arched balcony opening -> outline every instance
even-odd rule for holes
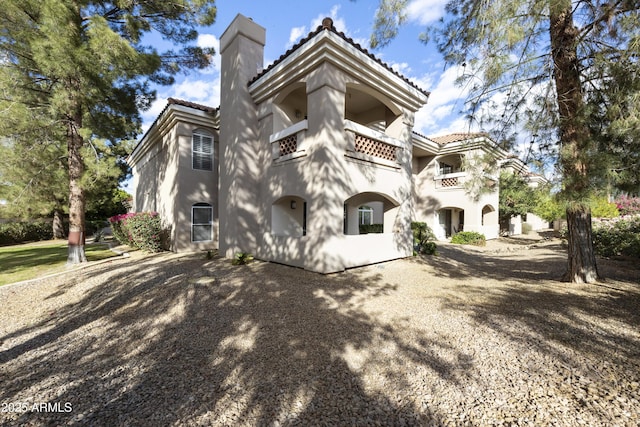
[[[302,155],[305,150],[305,136],[308,125],[307,116],[307,101],[306,84],[302,81],[289,86],[280,93],[273,101],[273,132],[270,137],[270,142],[272,146],[272,159],[276,160],[280,159],[285,160]]]
[[[352,84],[347,84],[345,99],[345,119],[393,137],[399,136],[392,134],[390,128],[397,120],[401,119],[401,111],[396,107],[382,95],[368,86]]]
[[[354,235],[380,233],[392,233],[394,230],[394,225],[400,204],[385,194],[370,192],[356,194],[344,202],[344,235]]]
[[[449,154],[451,155],[442,156],[437,159],[436,166],[436,175],[435,173],[436,188],[457,188],[462,186],[466,174],[463,169],[463,155],[459,154]]]
[[[306,84],[302,81],[289,86],[285,89],[274,99],[273,106],[274,117],[273,128],[273,132],[277,133],[305,120],[307,117],[307,101]]]

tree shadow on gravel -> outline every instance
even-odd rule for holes
[[[600,399],[609,392],[614,403],[637,408],[640,400],[635,390],[640,379],[640,339],[637,332],[640,328],[640,269],[637,264],[623,260],[598,259],[599,269],[607,279],[599,284],[580,285],[560,282],[557,275],[566,262],[562,248],[549,245],[523,257],[513,253],[483,253],[450,246],[443,249],[442,256],[419,261],[434,267],[438,276],[459,279],[459,284],[450,286],[465,288],[460,294],[449,293],[441,299],[443,310],[451,310],[471,316],[480,327],[492,330],[500,336],[542,355],[554,366],[559,380],[553,379],[554,386],[563,382],[578,409],[591,412],[603,420],[613,420],[611,412],[589,403],[586,396],[596,389]],[[464,283],[465,278],[481,279]]]
[[[431,266],[436,277],[459,279],[471,278],[526,283],[548,280],[559,281],[566,268],[567,259],[566,248],[559,242],[550,242],[534,244],[520,246],[521,244],[495,250],[452,244],[440,244],[438,248],[439,256],[418,257],[413,261]],[[616,282],[623,282],[640,285],[640,265],[632,260],[598,258],[597,262],[599,271],[604,278],[603,286],[609,281]]]
[[[392,328],[358,309],[361,303],[396,291],[376,273],[353,272],[324,276],[274,264],[260,263],[236,267],[221,259],[209,260],[162,255],[134,262],[113,262],[60,281],[55,298],[64,298],[73,286],[87,286],[80,300],[69,304],[32,325],[0,337],[2,383],[1,402],[71,403],[73,412],[46,413],[36,412],[14,413],[12,417],[2,419],[3,425],[178,425],[191,424],[240,425],[308,424],[323,425],[350,424],[419,425],[440,424],[441,416],[411,394],[411,387],[403,370],[405,359],[455,381],[455,372],[469,368],[463,352],[454,364],[438,356],[438,343],[424,339],[410,340],[398,338]],[[366,378],[375,378],[375,385],[368,384]],[[390,359],[389,349],[396,351]]]
[[[524,259],[531,250],[526,248],[513,250],[497,251],[484,251],[480,249],[461,245],[447,244],[439,244],[438,249],[438,256],[418,257],[416,262],[425,263],[433,267],[433,274],[438,277],[457,279],[463,278],[505,280],[526,283],[534,281],[559,279],[563,268],[566,263],[566,255],[559,244],[547,245],[542,249],[535,249],[537,255]]]

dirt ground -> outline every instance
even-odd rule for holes
[[[640,419],[640,267],[637,260],[599,260],[599,270],[606,280],[599,284],[577,285],[560,282],[567,256],[561,241],[536,235],[492,241],[481,248],[440,243],[437,256],[421,256],[353,269],[340,274],[322,275],[262,261],[238,267],[223,259],[206,260],[203,255],[134,255],[32,283],[0,288],[0,424],[5,425],[349,425],[638,425]]]

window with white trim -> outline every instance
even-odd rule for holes
[[[445,163],[446,162],[439,162],[439,171],[440,175],[450,174],[453,173],[454,169],[453,165]]]
[[[364,205],[365,206],[361,206],[358,208],[359,224],[362,225],[371,225],[373,222],[373,210],[371,207]]]
[[[213,167],[213,136],[205,131],[199,130],[195,130],[192,135],[192,167],[196,170],[206,170],[211,171]]]
[[[192,227],[191,238],[192,242],[203,242],[212,240],[213,222],[213,209],[211,205],[206,203],[197,203],[192,206]]]

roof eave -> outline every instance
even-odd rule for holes
[[[249,84],[250,92],[256,102],[261,102],[284,87],[310,72],[324,62],[330,62],[347,73],[363,81],[369,82],[373,85],[382,93],[399,104],[411,110],[416,111],[427,102],[429,93],[418,88],[403,78],[394,73],[349,42],[332,31],[320,31],[290,54]]]
[[[203,126],[219,128],[219,109],[208,111],[173,103],[168,103],[149,128],[140,140],[126,160],[127,164],[134,166],[151,147],[155,141],[158,135],[163,135],[167,126],[181,118],[185,121],[195,122]]]

